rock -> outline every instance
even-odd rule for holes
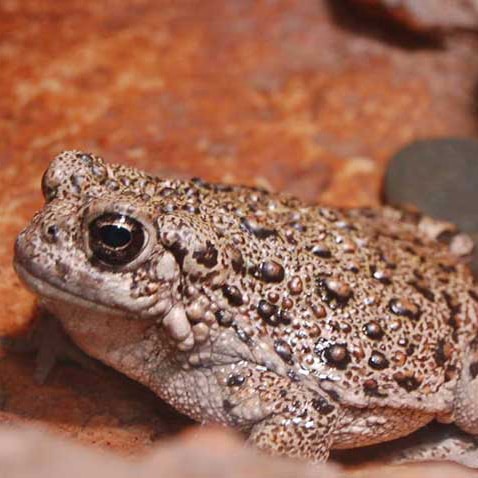
[[[422,34],[432,33],[439,33],[444,34],[459,30],[478,30],[478,3],[474,0],[464,0],[460,1],[452,0],[352,0],[357,4],[368,7],[371,12],[383,15],[402,25],[406,28]]]
[[[103,478],[204,478],[221,478],[225,476],[232,478],[253,478],[266,477],[285,478],[296,476],[307,478],[339,478],[338,468],[332,465],[322,465],[313,467],[304,463],[261,455],[252,449],[244,447],[241,441],[233,433],[220,429],[197,429],[154,449],[151,453],[133,461],[112,454],[90,449],[38,430],[0,427],[0,477],[17,478],[78,478],[86,476],[97,476],[100,469]]]
[[[362,473],[355,469],[343,470],[332,464],[314,466],[296,461],[262,455],[244,445],[236,435],[223,429],[207,428],[196,428],[154,448],[148,453],[133,460],[92,449],[47,433],[43,430],[23,427],[0,426],[0,477],[17,478],[78,478],[86,476],[97,476],[100,469],[102,478],[221,478],[225,476],[232,478],[287,478],[291,477],[310,478],[337,478],[356,477],[381,478],[385,476],[392,478],[470,478],[476,475],[476,471],[450,464],[427,464],[399,466],[369,466]]]
[[[384,198],[387,203],[404,207],[412,206],[422,212],[435,218],[456,224],[460,230],[468,234],[477,243],[478,236],[478,140],[470,139],[446,138],[419,141],[411,144],[398,152],[391,160],[384,181]],[[452,240],[452,249],[470,250],[468,239],[458,236],[459,239]],[[475,246],[472,258],[472,269],[478,274],[478,248]]]

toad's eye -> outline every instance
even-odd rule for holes
[[[115,266],[123,266],[133,261],[143,250],[146,240],[144,226],[138,221],[130,217],[123,214],[113,213],[105,213],[95,218],[88,226],[89,234],[89,246],[94,257],[106,265]]]

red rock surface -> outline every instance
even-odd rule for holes
[[[69,1],[3,0],[0,5],[0,335],[24,329],[35,316],[34,298],[21,286],[10,265],[14,238],[42,202],[38,183],[49,160],[62,149],[79,148],[162,175],[201,176],[211,180],[258,185],[292,192],[308,200],[318,200],[339,205],[366,205],[379,203],[380,180],[388,158],[400,147],[417,138],[446,135],[477,135],[478,40],[475,35],[463,34],[439,49],[402,31],[388,30],[381,22],[364,24],[354,11],[334,1],[312,1],[158,0]],[[57,368],[45,386],[36,386],[32,380],[33,360],[0,351],[0,422],[38,424],[83,443],[129,455],[136,454],[181,429],[188,423],[142,388],[106,369],[99,374],[64,365]],[[402,477],[402,471],[386,469]]]

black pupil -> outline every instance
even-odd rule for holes
[[[100,228],[100,236],[103,243],[109,247],[114,248],[120,248],[125,246],[131,241],[132,237],[130,230],[124,227],[118,225],[112,224],[114,225],[105,225]]]

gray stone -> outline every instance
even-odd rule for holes
[[[478,140],[453,138],[444,138],[418,141],[413,143],[401,150],[391,159],[384,181],[384,198],[387,203],[400,206],[413,206],[422,212],[433,217],[452,222],[478,242]],[[476,246],[472,258],[472,270],[478,275],[478,249]]]

